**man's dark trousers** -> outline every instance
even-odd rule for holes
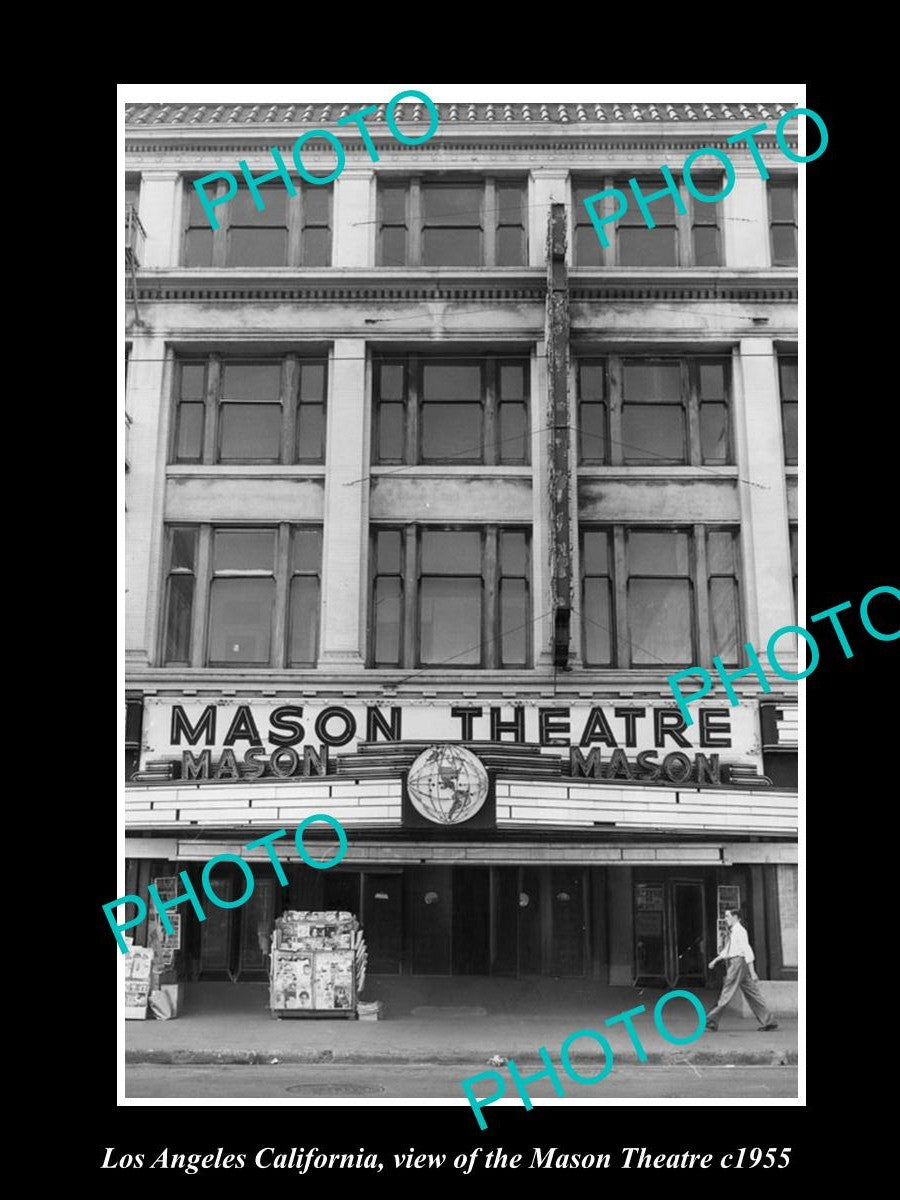
[[[774,1016],[768,1008],[758,983],[750,977],[749,967],[742,955],[726,959],[726,977],[717,1003],[706,1015],[707,1027],[716,1027],[720,1015],[740,988],[760,1025],[766,1025],[774,1023]]]

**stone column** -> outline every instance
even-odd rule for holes
[[[339,267],[370,268],[375,264],[376,218],[376,199],[373,170],[347,166],[334,184],[333,216],[332,220],[333,236],[332,266]]]
[[[146,240],[140,266],[144,268],[175,267],[180,261],[181,225],[181,177],[177,171],[155,172],[142,172],[138,208],[138,214],[146,235]]]
[[[770,261],[768,207],[765,181],[761,179],[756,166],[735,165],[736,183],[730,194],[721,201],[724,244],[724,266],[739,268],[769,268]]]
[[[546,268],[547,230],[551,203],[561,203],[567,206],[567,264],[571,265],[573,236],[569,190],[568,171],[557,169],[532,169],[528,200],[529,266]]]

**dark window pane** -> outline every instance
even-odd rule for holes
[[[694,226],[693,233],[694,266],[716,266],[720,265],[718,246],[718,232],[715,227],[705,226]]]
[[[204,415],[204,405],[199,403],[181,403],[178,409],[178,429],[175,453],[176,459],[180,461],[200,461],[202,454],[202,446]]]
[[[332,189],[327,186],[303,186],[301,199],[303,226],[320,225],[329,225],[331,218]]]
[[[374,657],[375,665],[400,665],[400,641],[402,584],[400,579],[395,576],[377,578],[375,582],[374,607],[375,640]]]
[[[220,459],[232,461],[254,459],[278,460],[280,452],[282,415],[280,405],[242,404],[228,403],[220,407]]]
[[[461,364],[435,364],[425,365],[423,371],[423,396],[425,400],[481,400],[481,367],[476,364],[459,363]]]
[[[692,608],[690,584],[683,580],[659,579],[631,579],[628,584],[627,605],[632,662],[639,665],[684,664],[694,661],[691,628]]]
[[[674,228],[657,228],[650,230],[644,227],[620,227],[618,231],[618,260],[620,265],[660,266],[676,265],[676,237]]]
[[[527,661],[527,642],[530,631],[527,618],[528,587],[525,580],[503,578],[500,585],[501,653],[501,666],[518,666],[525,665]]]
[[[730,578],[714,578],[709,581],[709,598],[712,636],[714,650],[724,663],[736,663],[738,659],[738,628],[738,595],[736,582]]]
[[[212,265],[213,257],[213,236],[212,229],[208,227],[188,229],[185,240],[185,265],[192,267],[203,267]]]
[[[481,579],[429,577],[421,580],[420,593],[421,663],[435,665],[445,663],[449,666],[476,665],[481,661]]]
[[[399,531],[379,531],[376,541],[376,565],[378,574],[401,573],[401,561],[402,539]]]
[[[525,400],[525,377],[526,365],[515,363],[511,364],[503,363],[500,367],[500,394],[503,401]]]
[[[381,235],[381,260],[383,266],[402,266],[407,264],[407,230],[401,226],[392,228],[383,228]]]
[[[605,370],[603,364],[597,363],[582,363],[579,368],[579,395],[582,401],[598,401],[605,399]]]
[[[268,666],[270,659],[271,625],[274,602],[274,581],[270,579],[217,578],[212,581],[210,596],[210,662],[216,664],[244,663]]]
[[[203,400],[205,392],[205,363],[183,363],[181,367],[181,385],[180,396],[182,400]]]
[[[582,267],[599,266],[603,264],[603,249],[593,227],[577,226],[575,232],[574,260],[575,266]]]
[[[629,531],[627,539],[627,562],[629,575],[688,575],[690,570],[689,537],[688,533],[653,531]]]
[[[317,529],[294,529],[292,543],[292,570],[296,572],[304,572],[319,573],[321,558],[321,531]]]
[[[382,400],[404,400],[404,369],[402,364],[388,363],[381,363],[379,369],[379,395]]]
[[[692,198],[690,211],[693,224],[698,225],[716,225],[718,221],[717,201],[702,201]],[[694,185],[697,191],[708,196],[716,196],[722,192],[726,183],[723,176],[715,178],[700,178],[693,176]]]
[[[319,580],[314,576],[295,576],[291,582],[289,626],[289,657],[289,666],[314,665],[316,660],[319,610]]]
[[[792,572],[795,576],[798,574],[798,528],[793,525],[789,527],[790,551]]]
[[[773,265],[798,265],[797,249],[796,230],[791,226],[772,226]]]
[[[165,657],[166,663],[186,663],[190,661],[190,641],[194,586],[194,577],[190,575],[172,575],[168,581],[168,591],[166,621]]]
[[[176,570],[180,569],[193,571],[195,564],[196,530],[184,528],[174,528],[171,533],[170,570]]]
[[[504,185],[498,183],[496,187],[496,195],[498,215],[498,223],[507,224],[521,224],[523,207],[526,191],[524,185],[519,184],[511,185]]]
[[[707,532],[707,567],[709,575],[732,574],[736,573],[735,550],[735,540],[733,534],[727,531],[713,530]]]
[[[287,244],[287,231],[280,228],[231,228],[228,235],[227,266],[286,266]]]
[[[300,401],[319,401],[324,402],[325,396],[325,364],[318,362],[302,362],[300,366]]]
[[[606,578],[586,578],[584,582],[584,594],[582,618],[585,660],[588,665],[608,665],[611,661],[611,624],[610,581]]]
[[[406,205],[407,187],[404,183],[401,187],[382,186],[379,190],[381,205],[381,220],[385,223],[405,224],[406,218]]]
[[[646,180],[638,182],[638,188],[648,204],[648,209],[657,227],[675,224],[676,217],[674,199],[670,193],[649,202],[649,197],[667,186],[661,177],[659,181]],[[639,225],[646,229],[646,221],[628,182],[618,181],[615,186],[625,194],[629,201],[629,206],[621,219],[623,224],[632,226]],[[614,198],[610,198],[609,203],[614,204]]]
[[[423,530],[422,535],[422,573],[455,575],[474,574],[480,575],[482,563],[481,538],[480,531]]]
[[[582,565],[584,574],[589,575],[609,575],[608,534],[604,531],[586,531],[583,536],[583,561]]]
[[[623,409],[622,425],[623,431],[623,456],[625,463],[631,463],[668,461],[685,462],[684,435],[684,415],[681,407],[643,404],[639,406],[625,405]]]
[[[482,440],[482,410],[480,405],[468,404],[447,404],[425,403],[421,409],[421,429],[422,461],[451,459],[480,461],[483,457]]]
[[[783,401],[798,401],[798,365],[796,359],[779,359],[779,365],[781,396]]]
[[[215,571],[232,570],[273,570],[275,535],[274,530],[235,529],[215,531],[214,542],[213,567]]]
[[[253,196],[248,188],[240,188],[236,196],[228,202],[229,223],[232,228],[245,225],[256,226],[277,226],[286,224],[287,192],[283,187],[259,188],[260,197],[265,208],[261,211],[257,209]]]
[[[402,461],[404,457],[404,406],[399,403],[382,403],[378,407],[378,438],[377,457],[379,461]]]
[[[785,457],[786,463],[795,465],[798,461],[798,405],[790,403],[782,404]]]
[[[280,393],[281,364],[256,364],[226,363],[223,367],[223,376],[221,390],[221,399],[263,403],[278,401]]]
[[[479,228],[447,228],[437,227],[423,229],[422,238],[422,261],[425,266],[439,266],[482,265],[482,235]]]
[[[582,460],[587,463],[601,463],[606,461],[607,438],[606,433],[606,408],[605,404],[583,403],[579,406],[580,418],[580,439]]]
[[[527,570],[527,540],[524,532],[500,532],[500,565],[501,575],[525,577]]]
[[[793,223],[795,219],[794,196],[796,185],[792,183],[780,183],[769,181],[769,188],[771,217],[773,221]]]
[[[647,402],[652,403],[681,403],[681,377],[679,363],[642,363],[626,362],[624,366],[624,396],[627,403]]]
[[[704,464],[726,464],[729,459],[728,432],[728,413],[726,404],[703,403],[701,407],[701,444],[702,460]]]
[[[522,463],[527,460],[526,425],[527,411],[525,404],[503,403],[500,407],[500,436],[499,457],[501,464]]]
[[[482,188],[448,185],[432,185],[424,184],[421,190],[423,213],[426,222],[443,222],[454,226],[479,225],[481,220]]]
[[[193,184],[188,188],[189,200],[189,216],[188,225],[204,227],[211,233],[210,219],[201,201],[197,188]],[[207,200],[211,201],[217,197],[218,183],[204,185],[202,190]]]
[[[525,240],[524,229],[519,226],[500,226],[496,232],[496,266],[519,266],[525,264]]]
[[[297,428],[298,438],[297,461],[322,461],[324,452],[324,442],[325,426],[324,409],[321,404],[301,404],[298,409],[298,423]]]
[[[725,388],[725,367],[723,363],[700,363],[699,367],[700,385],[700,395],[703,400],[724,400],[726,395]]]
[[[320,227],[309,227],[302,230],[302,265],[308,267],[331,266],[331,229]]]

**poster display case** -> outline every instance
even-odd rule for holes
[[[276,920],[272,941],[270,968],[270,1008],[275,1017],[312,1017],[319,1016],[356,1018],[357,997],[365,978],[366,952],[362,931],[356,918],[349,912],[306,912],[288,911]]]
[[[151,986],[151,978],[154,956],[153,950],[144,947],[132,946],[124,961],[125,969],[125,1019],[146,1019],[148,1002]]]

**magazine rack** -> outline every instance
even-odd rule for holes
[[[366,952],[362,931],[356,918],[349,912],[310,912],[288,911],[275,921],[270,962],[270,1008],[274,1017],[342,1017],[353,1019],[357,1018],[357,996],[365,981]]]

